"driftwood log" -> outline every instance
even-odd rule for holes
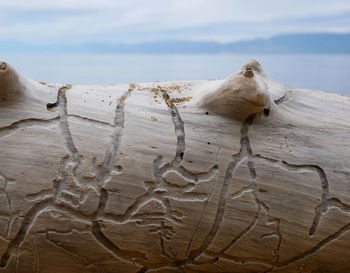
[[[350,272],[350,139],[350,100],[348,96],[289,87],[269,79],[257,61],[249,61],[235,74],[224,80],[165,82],[138,84],[98,85],[76,85],[44,83],[26,79],[7,63],[0,63],[0,272],[80,272],[322,272]]]

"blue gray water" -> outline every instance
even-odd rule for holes
[[[350,55],[331,54],[313,55],[303,54],[297,55],[293,54],[287,55],[238,55],[234,54],[178,55],[157,54],[157,55],[123,54],[64,54],[48,55],[42,54],[0,55],[0,59],[10,63],[26,76],[35,79],[50,82],[73,83],[120,83],[141,82],[224,78],[236,71],[242,63],[251,58],[257,59],[263,66],[267,74],[272,78],[291,86],[331,91],[350,95]]]

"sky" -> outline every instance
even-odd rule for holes
[[[35,44],[60,44],[111,43],[134,43],[164,40],[182,40],[201,41],[230,42],[260,38],[268,38],[279,34],[294,33],[326,32],[331,33],[345,33],[350,32],[350,0],[208,0],[82,0],[61,0],[57,1],[43,0],[0,0],[0,41],[18,41]]]

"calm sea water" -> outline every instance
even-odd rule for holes
[[[256,59],[262,64],[265,71],[270,77],[291,86],[331,91],[350,95],[350,55],[327,54],[317,55],[237,55],[233,54],[183,55],[170,55],[162,54],[156,55],[122,54],[103,54],[73,55],[69,54],[43,55],[36,54],[16,55],[0,55],[0,59],[10,63],[26,76],[35,79],[50,82],[75,83],[121,83],[140,82],[186,80],[224,78],[236,71],[243,62],[252,58]]]

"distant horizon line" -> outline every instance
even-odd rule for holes
[[[63,45],[75,46],[79,46],[89,44],[97,44],[120,45],[132,45],[153,43],[172,42],[177,42],[200,43],[212,43],[225,45],[230,44],[244,42],[248,42],[264,40],[268,40],[281,37],[290,36],[317,36],[322,35],[343,36],[350,35],[350,30],[345,32],[300,32],[282,33],[273,35],[266,37],[246,38],[230,41],[224,41],[226,42],[221,41],[206,39],[208,40],[202,39],[198,40],[192,39],[171,39],[167,38],[163,39],[145,40],[136,42],[130,42],[120,41],[116,42],[106,41],[86,41],[84,42],[67,44],[61,43]],[[30,42],[17,39],[1,39],[0,37],[0,42],[13,42],[26,44],[31,45],[40,45],[41,43]],[[56,42],[52,42],[44,45],[51,45],[56,44]]]
[[[234,42],[227,42],[225,43],[214,41],[175,40],[167,39],[134,43],[112,43],[95,41],[78,44],[65,44],[61,43],[39,44],[33,44],[17,40],[0,40],[0,52],[5,53],[105,53],[114,53],[133,54],[137,53],[146,54],[204,54],[243,53],[257,53],[272,54],[299,53],[303,54],[318,53],[327,53],[350,54],[350,32],[342,33],[316,32],[310,32],[308,33],[301,33],[281,34],[273,36],[269,38],[259,38],[248,40],[247,39]]]

